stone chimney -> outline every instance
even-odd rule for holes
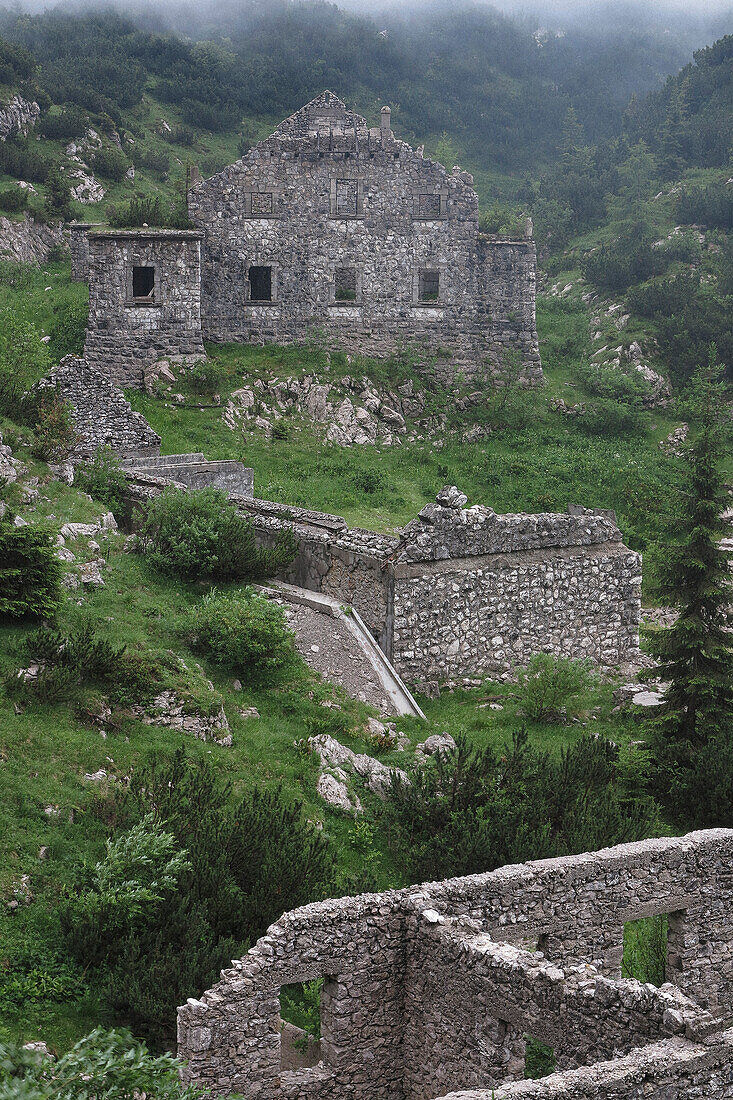
[[[380,128],[381,132],[382,144],[385,145],[391,136],[391,108],[385,105],[381,110]]]

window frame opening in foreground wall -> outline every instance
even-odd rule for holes
[[[441,273],[439,269],[435,268],[420,268],[418,272],[417,304],[422,305],[433,305],[440,304],[441,300]],[[428,283],[431,287],[434,283],[435,291],[427,289]]]
[[[343,265],[334,269],[333,282],[333,304],[340,306],[347,306],[357,304],[361,298],[358,272],[355,266],[349,265]]]
[[[278,998],[280,1014],[280,1072],[290,1080],[309,1081],[326,1081],[334,1075],[331,1064],[330,999],[338,986],[338,979],[324,974],[317,978],[280,986]],[[301,1034],[293,1034],[293,1029],[298,1029]]]
[[[158,274],[156,266],[152,264],[133,264],[130,269],[129,282],[129,301],[138,306],[155,306],[160,304],[156,299],[158,294]]]
[[[248,300],[253,303],[266,304],[275,301],[275,274],[272,265],[251,265],[248,271],[248,283],[249,289]],[[260,278],[264,278],[260,273],[267,273],[266,281],[267,291],[267,296],[263,296],[259,293],[255,296],[256,282],[258,291],[264,289],[265,283],[259,284]],[[253,281],[253,272],[257,273]]]

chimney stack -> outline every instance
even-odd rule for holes
[[[385,105],[381,110],[381,118],[380,125],[382,144],[386,144],[391,135],[391,108]]]

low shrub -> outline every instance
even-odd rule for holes
[[[110,446],[106,445],[98,448],[91,460],[77,465],[75,473],[75,483],[79,489],[87,493],[95,500],[103,504],[110,509],[117,520],[122,519],[125,513],[125,494],[127,483],[118,458]]]
[[[54,619],[61,602],[62,592],[61,586],[62,566],[56,555],[55,529],[44,525],[28,525],[16,528],[9,514],[0,521],[0,616],[6,616],[14,619],[28,617]]]
[[[613,437],[637,434],[647,429],[649,424],[649,416],[640,404],[623,402],[610,399],[599,398],[586,403],[584,415],[576,419],[579,428],[590,435]]]
[[[291,561],[294,555],[293,537],[283,535],[272,548],[259,548],[250,522],[238,512],[223,491],[211,488],[199,490],[181,490],[168,487],[160,496],[150,501],[144,511],[139,536],[139,546],[151,563],[165,573],[185,579],[250,580],[271,576]]]
[[[35,423],[36,401],[28,396],[30,389],[50,369],[51,363],[47,349],[35,327],[30,323],[19,318],[9,310],[0,312],[0,413],[20,424],[31,426]],[[22,280],[25,276],[23,268],[17,277]],[[9,278],[7,285],[18,285]]]
[[[10,686],[11,694],[50,703],[77,699],[82,688],[97,684],[106,686],[117,679],[120,673],[120,661],[126,647],[116,648],[106,639],[99,637],[91,625],[85,624],[75,630],[64,632],[44,626],[26,637],[23,650],[28,659],[37,662],[41,668],[36,679],[27,682],[15,681]]]
[[[34,442],[31,449],[35,457],[47,462],[59,462],[67,459],[73,452],[79,441],[79,435],[73,426],[73,409],[70,403],[60,399],[55,390],[49,388],[40,392],[37,396],[35,404]]]
[[[120,182],[124,179],[130,164],[127,159],[120,151],[112,147],[104,146],[93,154],[91,159],[95,174],[99,175],[114,182]]]
[[[196,363],[186,372],[186,380],[194,392],[200,395],[211,397],[219,391],[225,379],[225,371],[218,363],[209,360]]]
[[[50,339],[48,346],[50,353],[55,360],[60,361],[64,356],[69,355],[81,356],[83,354],[89,310],[87,302],[72,302],[58,305],[54,307],[54,312],[49,331]]]
[[[593,683],[591,667],[587,661],[575,661],[546,654],[538,654],[531,659],[526,670],[522,671],[519,676],[521,707],[526,717],[534,721],[545,722],[553,721],[563,714]]]
[[[214,590],[204,597],[192,614],[192,624],[196,632],[197,646],[222,666],[243,674],[255,674],[280,670],[289,665],[294,659],[293,633],[286,625],[284,613],[280,606],[246,589],[239,593],[221,593]]]
[[[28,205],[29,193],[27,189],[12,187],[0,190],[0,209],[10,213],[19,212],[26,209]]]
[[[84,136],[88,123],[88,115],[76,105],[66,105],[57,113],[46,112],[42,115],[37,128],[42,137],[52,140],[57,140],[67,142],[75,138]]]

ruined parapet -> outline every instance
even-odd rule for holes
[[[206,993],[179,1009],[179,1053],[186,1062],[185,1079],[222,1096],[237,1091],[254,1100],[348,1096],[354,1100],[427,1100],[456,1090],[475,1089],[463,1100],[489,1100],[493,1088],[501,1099],[523,1096],[629,1100],[638,1096],[689,1095],[675,1086],[689,1080],[708,1086],[706,1100],[729,1098],[731,1036],[720,1022],[733,1007],[733,831],[721,829],[629,844],[597,852],[506,867],[490,873],[384,893],[317,903],[288,913]],[[282,986],[323,977],[321,1004],[321,1064],[294,1072],[286,1071],[281,1062],[278,993]],[[660,989],[619,978],[625,922],[656,914],[668,915],[667,983]],[[554,1043],[562,1072],[545,1081],[504,1084],[522,1076],[526,1033]],[[601,1091],[607,1081],[619,1082],[616,1091]]]
[[[242,498],[253,498],[254,470],[235,460],[209,460],[199,452],[176,455],[154,455],[131,458],[123,463],[125,470],[133,476],[151,477],[193,489],[213,487]]]
[[[73,222],[67,225],[69,237],[71,257],[71,280],[78,282],[86,282],[89,278],[89,246],[88,235],[91,230],[101,228],[103,223]]]
[[[88,324],[84,355],[90,365],[107,373],[114,382],[122,387],[142,388],[146,368],[163,358],[176,362],[191,362],[205,357],[201,331],[200,309],[201,289],[201,232],[179,230],[130,230],[126,231],[92,231],[88,233],[90,299]]]
[[[425,369],[448,383],[458,371],[480,383],[510,375],[532,386],[542,381],[535,320],[535,248],[531,239],[487,241],[479,232],[478,200],[470,173],[438,164],[394,135],[389,107],[382,108],[379,126],[371,127],[332,93],[324,92],[283,122],[236,163],[189,189],[189,217],[204,232],[202,322],[206,338],[216,341],[292,343],[308,340],[316,327],[330,344],[360,354],[389,357],[414,344]]]
[[[109,446],[121,456],[155,455],[159,453],[161,440],[142,415],[133,410],[121,391],[102,373],[85,360],[70,355],[65,357],[42,383],[41,387],[53,387],[61,399],[71,404],[74,427],[80,438],[76,451],[77,457],[89,457],[100,447]]]
[[[465,508],[466,496],[449,486],[404,529],[393,564],[393,626],[391,659],[407,681],[506,673],[523,666],[538,652],[574,658],[588,657],[600,665],[614,665],[638,658],[641,605],[641,557],[624,545],[620,531],[608,513],[498,515],[482,505]]]

